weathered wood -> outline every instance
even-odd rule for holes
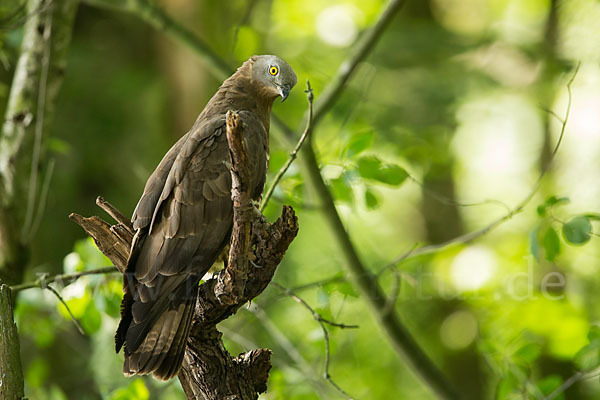
[[[215,290],[218,300],[222,303],[228,305],[236,304],[243,295],[244,286],[247,278],[251,223],[254,212],[254,207],[251,202],[251,194],[248,188],[248,183],[251,177],[251,171],[243,137],[243,128],[238,114],[230,111],[226,116],[226,133],[232,161],[231,173],[232,181],[232,195],[234,215],[228,262],[223,274],[219,278]]]
[[[257,393],[266,392],[268,373],[271,367],[270,360],[271,351],[267,349],[260,349],[241,354],[237,357],[232,357],[223,346],[222,334],[214,328],[192,336],[189,340],[182,369],[178,376],[188,399],[200,399],[204,400],[223,399],[258,399]]]
[[[112,225],[96,216],[87,218],[75,213],[71,213],[68,217],[84,228],[87,233],[93,238],[100,251],[111,260],[117,269],[122,273],[125,271],[133,237],[133,235],[126,235],[124,231],[119,228],[120,224]],[[115,233],[120,231],[120,234]]]
[[[13,320],[13,312],[11,290],[9,286],[0,283],[0,399],[12,400],[15,399],[22,399],[24,396],[24,383],[21,364],[19,339],[16,326]]]
[[[102,198],[104,197],[98,196],[96,200],[96,204],[109,214],[116,221],[121,225],[132,235],[136,234],[131,220],[128,218],[117,209],[109,203]]]
[[[293,209],[284,205],[280,218],[273,224],[268,223],[252,203],[247,187],[249,172],[248,161],[242,139],[242,127],[236,113],[227,113],[227,131],[232,157],[232,197],[234,204],[234,224],[227,266],[215,277],[201,285],[193,319],[193,324],[182,368],[178,376],[188,399],[220,400],[224,399],[255,400],[266,389],[271,353],[269,349],[258,349],[232,357],[223,346],[222,335],[216,328],[217,324],[235,313],[240,307],[260,294],[267,287],[286,251],[298,232],[298,222]],[[97,217],[85,218],[77,214],[71,214],[70,218],[83,227],[98,245],[99,249],[109,258],[120,271],[124,271],[130,250],[133,231],[122,213],[100,197],[97,204],[117,220],[117,224],[111,225]]]

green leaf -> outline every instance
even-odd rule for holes
[[[149,399],[150,395],[148,390],[145,385],[143,380],[142,379],[138,379],[134,381],[133,381],[131,385],[130,384],[131,390],[135,395],[135,398],[139,400],[144,400]]]
[[[341,282],[332,282],[324,285],[324,289],[329,293],[336,291],[346,296],[357,298],[359,293],[356,291],[351,283],[346,281]]]
[[[58,154],[65,155],[67,155],[71,153],[71,145],[67,142],[63,140],[56,137],[50,137],[47,139],[47,143],[48,149]]]
[[[408,175],[406,171],[401,167],[397,165],[393,164],[388,164],[383,167],[379,172],[378,180],[389,185],[394,186],[398,186],[405,181]]]
[[[352,188],[346,181],[343,176],[330,180],[329,184],[332,190],[335,200],[348,203],[353,203],[353,192]]]
[[[556,257],[560,252],[560,240],[556,231],[553,227],[548,227],[544,235],[543,239],[543,243],[545,251],[545,256],[548,261],[555,261]]]
[[[68,299],[65,302],[73,315],[77,319],[81,318],[84,314],[89,304],[90,300],[90,296],[86,293],[81,297],[79,297]],[[64,305],[60,301],[58,304],[58,310],[61,315],[67,320],[71,320],[71,316]]]
[[[519,384],[517,380],[512,375],[508,375],[501,380],[498,384],[496,391],[495,400],[507,400],[511,398],[513,393],[518,390]]]
[[[537,384],[538,389],[546,396],[550,395],[553,392],[563,384],[563,380],[561,376],[557,375],[550,375],[540,380]],[[554,397],[554,399],[559,400],[564,400],[564,394],[560,393],[557,397]]]
[[[377,180],[378,175],[380,168],[381,170],[382,165],[381,161],[376,157],[372,156],[367,156],[359,159],[357,165],[360,176],[367,179]]]
[[[68,400],[67,396],[66,395],[60,387],[54,384],[50,387],[49,395],[49,399],[52,400]]]
[[[582,371],[586,372],[594,369],[600,366],[600,340],[595,340],[588,345],[579,350],[574,357],[574,361],[578,368]]]
[[[365,150],[371,146],[374,138],[374,132],[364,132],[352,135],[346,147],[346,156],[349,158],[354,156],[360,153]]]
[[[570,201],[568,197],[558,197],[553,195],[553,196],[548,197],[545,202],[545,206],[552,207],[558,205],[568,204]]]
[[[589,341],[592,342],[597,340],[600,341],[600,326],[596,325],[592,325],[588,333],[588,337],[587,335]]]
[[[101,315],[97,309],[94,300],[87,290],[82,297],[71,298],[65,301],[74,317],[78,320],[85,332],[89,334],[93,334],[99,330],[101,326]],[[58,312],[67,320],[71,320],[72,318],[68,311],[60,301],[58,304]]]
[[[600,221],[600,214],[594,213],[587,213],[583,215],[591,221]]]
[[[77,241],[74,246],[74,252],[78,254],[84,266],[84,269],[90,269],[99,268],[112,265],[112,263],[107,257],[103,255],[97,247],[94,241],[90,236],[88,238]]]
[[[328,306],[326,307],[318,307],[314,308],[314,311],[318,314],[319,314],[321,318],[326,319],[330,321],[333,321],[333,315],[329,307]]]
[[[565,240],[571,244],[576,245],[582,245],[589,241],[592,228],[590,221],[586,216],[582,215],[573,218],[563,225],[562,232]]]
[[[39,357],[30,362],[25,374],[25,379],[28,385],[32,387],[41,387],[47,379],[47,377],[49,374],[49,367],[47,361],[43,358]]]
[[[524,365],[528,365],[535,361],[540,356],[542,351],[541,346],[537,343],[527,343],[516,351],[513,355],[514,360],[517,364]]]
[[[408,176],[407,172],[400,166],[393,164],[382,164],[378,158],[373,156],[368,156],[360,158],[357,164],[357,169],[360,176],[366,179],[373,180],[393,186],[399,186]]]
[[[333,289],[331,287],[323,286],[324,287],[319,287],[317,290],[317,307],[328,307],[330,303],[330,295]]]
[[[530,246],[530,250],[531,254],[535,257],[538,262],[540,261],[540,249],[538,237],[539,232],[540,228],[540,225],[536,225],[536,227],[531,231],[529,236]]]
[[[567,204],[570,201],[568,197],[558,197],[553,195],[549,197],[540,205],[536,209],[538,216],[543,217],[546,215],[547,208],[550,208],[559,205]]]
[[[110,316],[117,319],[120,315],[120,307],[122,296],[122,285],[116,280],[111,280],[106,283],[106,288],[107,290],[102,298],[102,302],[99,302],[97,298],[97,308],[101,309],[105,312]],[[98,303],[102,303],[99,306]]]
[[[85,332],[91,335],[95,333],[100,329],[102,321],[101,315],[95,306],[94,302],[90,301],[87,306],[84,315],[81,317],[80,322]]]
[[[139,378],[134,380],[125,388],[120,388],[116,390],[111,393],[108,399],[111,400],[129,400],[133,399],[138,400],[148,400],[150,396],[149,392],[144,383],[142,379]]]
[[[538,207],[537,205],[536,211],[539,217],[544,217],[546,214],[546,207],[542,206],[544,205],[539,205]]]
[[[75,252],[71,252],[64,257],[63,262],[63,270],[67,273],[72,273],[82,271],[85,269],[85,264],[82,260],[79,254]]]
[[[367,188],[365,192],[365,203],[368,209],[372,210],[378,208],[380,204],[380,200],[373,190],[369,188]]]
[[[42,318],[39,316],[37,316],[28,321],[28,325],[31,326],[31,331],[36,347],[40,349],[50,347],[54,343],[56,334],[56,330],[54,326],[53,321],[47,318]]]

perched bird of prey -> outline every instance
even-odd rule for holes
[[[156,378],[166,381],[177,374],[181,365],[189,333],[200,280],[211,267],[230,239],[233,223],[233,205],[231,197],[230,153],[226,136],[225,116],[228,110],[237,111],[243,124],[243,134],[253,173],[249,184],[253,198],[258,201],[262,193],[267,171],[270,116],[273,101],[280,95],[284,101],[297,81],[294,71],[283,59],[272,55],[252,56],[224,82],[203,110],[192,127],[166,154],[147,182],[142,196],[133,214],[132,221],[136,231],[124,280],[124,296],[121,307],[121,320],[115,336],[117,353],[124,344],[124,375],[151,374]]]

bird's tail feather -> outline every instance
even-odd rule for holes
[[[175,307],[164,311],[150,329],[141,343],[135,350],[128,352],[126,347],[125,360],[123,369],[124,375],[142,375],[152,373],[155,378],[163,380],[169,380],[177,374],[181,365],[185,351],[187,339],[189,335],[195,301],[195,295]]]

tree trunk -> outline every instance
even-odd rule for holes
[[[71,37],[72,27],[78,2],[74,0],[29,0],[27,7],[27,16],[20,56],[15,71],[7,105],[5,119],[0,135],[0,279],[8,284],[14,284],[22,281],[24,269],[28,259],[27,244],[32,235],[32,224],[37,216],[39,199],[37,197],[39,183],[37,178],[42,154],[42,139],[43,133],[50,123],[57,95],[63,78],[66,62],[66,56]]]
[[[16,399],[20,399],[24,397],[24,382],[21,364],[19,339],[16,326],[13,320],[13,312],[11,291],[10,287],[0,283],[0,399],[12,400]]]

